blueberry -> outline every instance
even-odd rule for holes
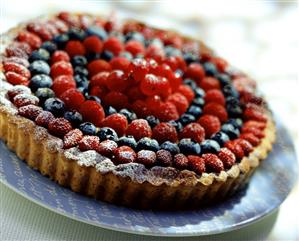
[[[71,122],[73,126],[77,126],[82,122],[83,118],[81,114],[78,112],[73,110],[71,111],[66,111],[64,114],[64,118]]]
[[[144,150],[150,150],[155,152],[159,150],[160,149],[159,144],[155,139],[151,139],[147,137],[143,137],[145,138],[141,138],[137,143],[136,151],[137,149],[137,151]]]
[[[86,54],[86,57],[88,61],[97,60],[95,59],[100,59],[101,58],[101,54],[100,53],[90,52]]]
[[[77,87],[77,90],[81,92],[83,95],[87,95],[88,93],[88,88],[83,86],[79,86],[81,87]]]
[[[148,123],[151,127],[152,128],[159,124],[160,123],[159,119],[152,115],[148,116],[144,119],[146,119]]]
[[[129,123],[136,119],[137,119],[137,115],[133,112],[128,110],[129,109],[122,109],[118,112],[121,114],[125,116],[126,116],[127,119]]]
[[[34,50],[31,54],[29,58],[29,62],[33,62],[37,60],[41,60],[47,62],[49,60],[50,56],[49,52],[46,50],[42,48],[41,48],[37,50]]]
[[[216,67],[213,63],[209,62],[207,62],[203,64],[203,67],[207,76],[213,76],[217,75],[218,71]]]
[[[110,106],[106,107],[105,106],[104,111],[106,116],[111,115],[117,113],[117,111],[114,107]]]
[[[110,140],[117,141],[118,137],[117,133],[111,128],[107,127],[104,127],[100,129],[97,133],[97,135],[100,139],[102,141],[109,139]]]
[[[202,108],[204,106],[205,102],[203,98],[201,97],[196,97],[198,98],[194,98],[192,102],[192,105],[194,105]]]
[[[99,97],[92,95],[86,95],[85,99],[86,97],[86,100],[91,100],[95,101],[100,104],[101,104],[101,99]]]
[[[240,103],[239,99],[232,96],[228,96],[226,99],[226,104],[229,105],[240,105]]]
[[[51,78],[47,75],[43,74],[38,74],[40,75],[36,75],[31,78],[29,86],[30,87],[32,91],[36,91],[39,88],[41,88],[45,87],[49,88],[51,87],[53,82]]]
[[[169,141],[165,141],[165,142],[161,144],[160,149],[163,149],[168,151],[173,155],[177,154],[181,151],[180,150],[177,144],[175,143],[173,143]]]
[[[81,66],[76,66],[74,69],[75,74],[78,75],[88,76],[88,71],[85,67]]]
[[[143,43],[145,42],[145,38],[144,37],[141,33],[137,32],[130,32],[125,35],[125,40],[126,42],[131,40],[135,40],[139,42]]]
[[[229,105],[226,105],[227,112],[230,117],[234,118],[241,117],[242,113],[242,110],[240,106],[238,105],[233,105],[227,104]]]
[[[201,152],[204,153],[218,153],[216,152],[220,151],[220,146],[217,141],[208,139],[207,139],[203,141],[200,146],[201,146]]]
[[[123,51],[125,52],[121,52],[119,55],[119,57],[124,57],[129,60],[131,61],[133,58],[132,54],[129,52]]]
[[[197,87],[197,85],[195,81],[191,79],[187,78],[188,79],[184,79],[183,83],[186,85],[190,86],[192,89],[193,90],[195,90]]]
[[[172,120],[168,122],[170,124],[175,127],[177,132],[179,133],[183,128],[183,126],[180,122]]]
[[[205,94],[204,90],[198,87],[195,89],[194,88],[194,93],[196,98],[201,97],[202,99],[205,95]]]
[[[231,79],[230,79],[229,75],[221,73],[222,74],[219,74],[215,77],[218,79],[222,86],[229,85],[231,83]]]
[[[199,106],[193,105],[191,105],[187,111],[187,114],[189,114],[193,115],[196,119],[200,116],[202,115],[202,110]]]
[[[118,146],[128,146],[132,148],[132,149],[136,149],[137,145],[136,141],[133,136],[124,136],[120,138],[119,138],[117,142]]]
[[[79,55],[77,55],[73,57],[71,61],[72,65],[75,66],[83,66],[87,65],[88,62],[85,56]]]
[[[39,98],[39,104],[41,105],[45,104],[44,103],[47,99],[55,97],[55,94],[53,90],[48,88],[38,88],[36,92],[35,91],[35,96]]]
[[[89,122],[83,122],[85,123],[81,123],[79,126],[79,129],[84,133],[82,134],[89,135],[94,135],[96,134],[96,130],[97,130],[95,125]]]
[[[164,43],[158,38],[153,38],[155,39],[151,39],[145,40],[145,45],[147,48],[150,44],[151,45],[155,46],[159,48],[163,48],[164,47]]]
[[[102,40],[108,39],[107,38],[108,36],[106,31],[102,28],[98,26],[91,26],[87,28],[86,31],[87,35],[92,36],[90,35],[94,35],[98,37]]]
[[[175,71],[175,75],[178,76],[182,77],[184,74],[184,72],[180,69],[176,69]]]
[[[180,50],[172,46],[166,46],[164,49],[164,51],[167,57],[174,56],[181,56],[182,54]]]
[[[89,83],[89,82],[86,76],[84,76],[76,74],[74,77],[74,79],[76,83],[77,88],[82,87],[86,89],[88,89]]]
[[[228,123],[223,125],[222,124],[221,131],[222,131],[228,135],[230,139],[234,139],[238,137],[240,134],[240,133],[239,129],[234,126],[234,125]]]
[[[64,102],[57,98],[48,98],[44,103],[44,110],[51,112],[54,116],[63,116],[63,115],[65,111],[65,106]]]
[[[232,119],[234,118],[230,119],[225,123],[231,124],[236,128],[241,129],[243,124],[243,122],[240,118]]]
[[[229,141],[229,136],[225,133],[221,131],[220,131],[216,133],[211,136],[211,139],[217,142],[218,142],[219,145],[222,146],[228,141]]]
[[[50,69],[49,65],[45,62],[41,60],[37,60],[37,61],[32,62],[29,67],[29,71],[30,71],[32,76],[35,75],[40,74],[44,74],[49,75],[50,73]]]
[[[39,47],[44,49],[46,50],[51,54],[57,50],[57,46],[54,42],[48,41],[46,41]]]
[[[71,28],[68,32],[69,39],[73,40],[77,40],[82,41],[85,39],[86,35],[85,31],[81,29],[77,28]]]
[[[188,52],[186,53],[185,54],[184,52],[183,57],[185,61],[188,65],[191,63],[195,62],[199,62],[199,60],[198,56],[192,53]]]
[[[63,49],[68,41],[69,41],[69,36],[66,34],[60,34],[62,35],[58,35],[53,38],[53,42],[56,44],[59,49]]]
[[[184,113],[184,115],[183,113],[179,119],[178,118],[178,122],[179,122],[184,126],[190,123],[195,121],[195,117],[194,116],[190,114]]]
[[[237,98],[239,98],[239,94],[237,90],[231,85],[225,85],[222,90],[222,91],[225,97],[226,95],[226,97],[231,96]]]
[[[100,58],[104,60],[109,61],[114,57],[114,54],[112,52],[105,50],[107,51],[103,51],[101,54]]]
[[[179,148],[181,152],[188,155],[199,155],[201,153],[201,149],[200,144],[194,142],[189,139],[181,139],[178,145]]]

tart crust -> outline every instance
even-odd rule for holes
[[[268,121],[264,132],[265,136],[257,147],[246,157],[226,171],[222,171],[218,174],[212,173],[204,173],[200,175],[188,170],[181,170],[171,167],[161,167],[157,166],[150,169],[139,163],[132,163],[116,165],[109,159],[92,150],[83,152],[76,148],[64,150],[62,140],[49,134],[46,128],[38,126],[32,121],[17,114],[17,110],[6,97],[6,93],[12,86],[5,81],[4,75],[1,70],[0,77],[0,138],[5,141],[9,149],[13,151],[32,168],[38,170],[58,183],[63,186],[69,187],[74,191],[111,203],[137,208],[184,209],[192,207],[197,207],[214,202],[217,202],[233,194],[244,186],[259,165],[262,159],[266,158],[268,153],[272,148],[272,144],[275,140],[275,124],[269,111]],[[15,35],[19,28],[23,28],[23,24],[3,35],[1,46],[5,47]]]

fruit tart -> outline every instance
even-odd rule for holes
[[[97,16],[86,14],[62,12],[23,23],[1,35],[0,94],[0,137],[17,156],[29,165],[54,181],[75,191],[110,203],[138,208],[181,209],[218,202],[232,195],[242,188],[271,149],[275,138],[275,126],[269,109],[263,97],[258,94],[255,81],[229,64],[200,41],[182,35],[176,32],[158,29],[133,20],[117,22]]]

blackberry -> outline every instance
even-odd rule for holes
[[[165,142],[161,144],[160,149],[163,149],[168,151],[173,155],[177,154],[181,151],[180,150],[177,144],[175,143],[173,143],[169,141],[165,141]]]
[[[84,133],[82,134],[89,135],[96,135],[96,132],[97,130],[95,125],[89,122],[85,122],[79,125],[79,129]]]
[[[202,114],[202,110],[199,106],[193,105],[191,105],[187,111],[187,114],[189,114],[193,115],[196,119],[200,117]]]
[[[208,76],[213,76],[217,75],[218,71],[216,67],[213,63],[209,62],[205,62],[207,63],[203,63],[203,67],[205,71],[205,74]]]
[[[94,35],[98,37],[102,40],[103,40],[107,39],[108,35],[106,31],[102,28],[98,26],[91,26],[86,29],[86,32],[88,36]]]
[[[102,128],[98,131],[96,135],[100,138],[101,141],[107,140],[107,139],[115,141],[117,141],[118,137],[117,133],[111,128],[107,127],[104,127]]]
[[[150,126],[152,127],[150,128],[153,128],[160,123],[159,119],[152,115],[148,116],[145,118]]]
[[[85,56],[79,55],[77,55],[73,57],[71,61],[72,65],[75,66],[83,66],[87,65],[88,62]]]
[[[31,78],[29,86],[30,87],[32,91],[36,91],[39,88],[49,88],[51,87],[53,82],[51,78],[47,75],[43,74],[38,74],[40,75],[36,75]]]
[[[195,121],[196,120],[194,116],[190,114],[184,113],[184,115],[183,113],[179,119],[178,118],[178,122],[179,122],[184,126],[190,123]]]
[[[211,136],[211,139],[217,142],[219,142],[217,143],[221,146],[225,146],[224,145],[228,140],[229,142],[229,136],[225,133],[222,131],[220,131],[216,133]]]
[[[181,153],[183,153],[187,155],[199,155],[201,153],[201,149],[200,144],[199,144],[195,142],[191,141],[191,139],[181,139],[178,145],[179,148]]]
[[[29,67],[29,72],[30,70],[32,77],[33,75],[42,74],[49,75],[50,73],[50,66],[46,62],[41,60],[37,60],[37,61],[32,62]]]
[[[53,42],[56,44],[59,49],[63,49],[68,41],[69,41],[69,36],[66,34],[61,34],[59,35],[58,35],[53,38]]]
[[[77,127],[81,122],[82,124],[83,119],[82,115],[79,112],[75,111],[66,111],[64,114],[64,118],[71,122],[74,127]]]
[[[35,93],[35,96],[39,98],[39,104],[41,105],[45,104],[44,103],[47,99],[55,97],[55,94],[53,90],[49,88],[38,88]]]
[[[239,129],[234,126],[234,125],[228,123],[223,125],[222,124],[221,131],[222,131],[228,135],[231,140],[237,138],[240,134],[240,133]]]
[[[57,45],[54,43],[50,41],[45,41],[45,43],[44,41],[40,47],[41,48],[46,50],[51,54],[57,50]]]
[[[39,49],[35,50],[31,53],[31,54],[29,58],[29,62],[33,62],[37,60],[41,60],[47,62],[49,61],[50,55],[48,51],[42,48]]]
[[[137,143],[133,136],[124,136],[120,138],[119,138],[117,142],[118,146],[128,146],[135,150],[137,146]]]
[[[126,116],[127,119],[129,123],[136,119],[137,119],[137,115],[133,112],[128,110],[129,109],[122,109],[118,112],[121,114],[125,116]]]
[[[137,151],[144,150],[150,150],[155,152],[159,150],[160,149],[159,144],[155,139],[151,139],[147,137],[143,137],[145,138],[141,138],[137,143],[136,151],[137,149]]]
[[[220,151],[220,146],[217,141],[208,139],[205,140],[200,144],[201,148],[201,153],[218,153],[216,152]]]
[[[63,116],[63,115],[65,111],[65,105],[63,101],[57,98],[48,98],[44,103],[44,110],[51,112],[54,116],[58,117]]]

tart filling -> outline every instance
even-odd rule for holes
[[[275,138],[275,128],[269,111],[262,97],[257,95],[255,82],[247,76],[229,65],[226,61],[216,55],[202,43],[173,32],[156,29],[135,21],[128,21],[120,24],[94,16],[83,14],[61,13],[22,25],[4,35],[3,44],[0,103],[0,135],[15,152],[31,166],[64,185],[69,186],[75,191],[82,192],[106,201],[144,208],[155,207],[165,208],[173,206],[181,208],[187,205],[196,206],[204,202],[218,201],[241,188],[270,149]],[[134,203],[133,197],[140,195],[140,204]],[[160,198],[158,203],[151,202]]]

